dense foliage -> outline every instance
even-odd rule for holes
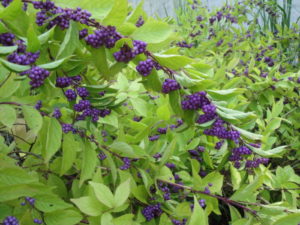
[[[0,15],[0,60],[3,65],[0,70],[0,220],[3,225],[23,224],[71,225],[80,224],[102,225],[147,224],[172,225],[227,224],[240,225],[249,224],[296,225],[300,222],[299,199],[300,177],[295,173],[299,168],[299,92],[299,68],[292,49],[298,42],[284,43],[281,38],[297,38],[297,27],[280,32],[263,35],[253,26],[244,27],[242,23],[249,20],[246,16],[240,16],[240,10],[249,10],[246,6],[224,7],[221,11],[210,13],[195,2],[187,6],[185,15],[179,15],[179,25],[159,19],[148,18],[142,7],[142,2],[135,10],[124,0],[55,1],[3,0]]]

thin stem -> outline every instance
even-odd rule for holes
[[[202,194],[215,198],[224,202],[227,204],[236,206],[243,209],[244,210],[256,216],[257,216],[257,212],[256,211],[249,208],[236,201],[229,199],[228,198],[217,195],[212,194],[204,192],[205,191],[198,191],[193,189],[193,188],[186,186],[178,184],[163,180],[159,179],[157,180],[160,182],[166,183],[172,186],[188,190],[192,192],[193,193],[198,193]]]
[[[0,102],[0,105],[3,104],[11,105],[22,106],[22,104],[15,102]]]
[[[17,151],[13,151],[9,153],[8,154],[8,155],[15,154],[22,154],[35,156],[36,158],[43,159],[41,156],[31,152],[25,152],[18,150],[19,151],[15,150]]]

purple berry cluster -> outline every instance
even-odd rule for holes
[[[221,139],[227,139],[235,141],[237,143],[239,142],[240,134],[238,131],[231,129],[227,123],[221,119],[218,118],[213,124],[213,125],[210,129],[206,129],[204,130],[204,134],[211,136],[215,136]]]
[[[270,57],[265,57],[264,60],[265,64],[266,62],[269,67],[273,67],[275,64],[272,58]]]
[[[168,127],[163,127],[165,128],[159,128],[158,127],[157,132],[161,134],[166,134],[168,129]]]
[[[71,85],[72,83],[72,79],[68,77],[58,77],[56,80],[56,87],[63,88],[65,88]]]
[[[132,121],[139,122],[144,118],[140,116],[135,116],[133,119],[134,120]]]
[[[199,151],[199,149],[195,150],[188,150],[189,153],[192,159],[195,159],[199,161],[200,162],[204,161],[203,160],[201,157],[201,155],[200,155],[202,151]],[[201,150],[203,149],[201,148],[200,148]]]
[[[5,225],[19,225],[19,222],[17,218],[13,216],[8,216],[3,220],[2,224]]]
[[[37,102],[35,106],[35,109],[40,110],[42,106],[42,101],[40,100],[38,101]]]
[[[83,87],[80,87],[76,88],[76,89],[78,96],[82,97],[80,98],[85,98],[89,96],[89,93],[87,89]]]
[[[61,111],[57,108],[55,108],[52,115],[54,118],[59,119],[62,115]]]
[[[248,168],[257,168],[260,164],[267,165],[269,161],[269,159],[267,158],[257,158],[253,160],[247,160],[245,165],[247,169]]]
[[[138,65],[136,67],[137,71],[143,76],[147,76],[151,73],[153,68],[154,68],[155,64],[153,60],[152,59],[148,59],[144,61],[140,61]]]
[[[149,141],[155,141],[159,139],[160,137],[160,135],[152,135],[154,136],[149,136]]]
[[[128,170],[131,166],[131,160],[129,158],[125,157],[123,159],[122,157],[123,165],[119,167],[121,168],[119,169],[124,170]]]
[[[80,30],[79,34],[79,38],[81,39],[85,38],[88,34],[88,29],[85,28],[85,29]]]
[[[24,202],[20,205],[25,205],[27,203],[31,205],[32,206],[34,206],[35,202],[35,198],[29,197],[25,197],[25,202]]]
[[[202,124],[212,120],[216,118],[217,117],[216,110],[216,106],[212,104],[207,104],[202,107],[202,112],[203,110],[204,114],[200,115],[197,120],[196,122],[200,124]]]
[[[215,144],[215,149],[220,150],[223,145],[224,141],[224,140],[220,141]]]
[[[37,25],[42,26],[48,21],[49,21],[48,26],[48,28],[51,28],[55,26],[59,26],[61,29],[65,29],[69,28],[70,24],[70,21],[74,21],[78,22],[82,24],[89,25],[91,14],[87,11],[80,8],[72,9],[68,8],[64,9],[60,7],[54,6],[56,5],[52,2],[48,0],[44,2],[40,1],[34,1],[33,4],[34,8],[41,10],[37,13],[36,17],[36,21]]]
[[[224,41],[225,40],[221,39],[216,43],[216,47],[218,47],[222,45]]]
[[[170,189],[169,189],[167,184],[161,183],[158,184],[159,189],[163,192],[163,197],[165,201],[170,200],[171,200],[171,196]]]
[[[11,33],[1,33],[0,36],[0,44],[4,45],[5,46],[13,46],[14,44],[15,35]],[[2,1],[2,5],[3,3],[5,1]]]
[[[43,224],[43,221],[36,218],[32,221],[36,224]]]
[[[216,13],[217,14],[209,18],[209,21],[211,25],[214,24],[215,21],[221,21],[224,17],[225,21],[232,23],[237,23],[237,17],[236,17],[229,13],[225,14],[223,12],[219,11]]]
[[[172,91],[173,91],[177,90],[181,88],[179,84],[176,80],[170,79],[165,79],[165,80],[162,86],[162,92],[166,94]]]
[[[185,98],[181,103],[183,109],[186,110],[195,110],[200,109],[205,105],[210,104],[210,102],[206,96],[206,92],[202,91],[186,96],[185,97]]]
[[[79,120],[83,120],[87,117],[91,117],[93,122],[97,122],[99,119],[99,117],[104,117],[110,114],[112,112],[108,109],[97,109],[92,107],[90,101],[88,100],[80,100],[79,103],[75,104],[74,106],[74,110],[78,112],[82,112],[82,113],[77,115],[76,119]]]
[[[184,48],[192,48],[194,46],[193,43],[189,44],[185,41],[180,41],[182,42],[178,42],[175,44],[179,47]]]
[[[140,16],[135,25],[136,27],[140,27],[143,26],[145,21],[144,20],[142,16]]]
[[[104,152],[101,151],[98,155],[98,158],[103,161],[104,160],[108,157],[107,156]]]
[[[11,53],[13,54],[8,55],[7,60],[10,62],[21,65],[29,65],[34,64],[39,57],[40,53],[40,52],[33,53],[31,52],[27,52],[23,54],[19,54],[16,52]]]
[[[90,94],[88,90],[84,87],[75,87],[80,84],[81,80],[81,76],[77,75],[79,76],[67,77],[58,77],[56,80],[56,86],[62,88],[69,87],[71,84],[75,89],[76,90],[71,89],[67,89],[64,93],[68,100],[69,101],[75,101],[78,95],[81,99],[78,103],[74,104],[73,109],[78,113],[76,117],[76,120],[85,120],[87,116],[88,117],[92,117],[91,118],[93,122],[97,122],[99,119],[99,117],[104,117],[110,114],[112,112],[108,109],[99,109],[92,107],[90,101],[85,99],[90,96]]]
[[[127,63],[132,60],[135,56],[134,52],[133,51],[128,45],[123,45],[125,46],[121,47],[120,51],[116,52],[113,54],[115,59],[117,60],[115,61]]]
[[[187,219],[183,219],[182,221],[180,220],[172,219],[172,223],[175,225],[186,225],[187,221]]]
[[[244,157],[248,156],[252,154],[252,152],[248,147],[244,146],[241,146],[237,147],[233,149],[232,150],[231,157],[230,155],[229,160],[233,162],[235,167],[238,168],[242,167],[241,166],[241,162],[244,158]]]
[[[44,84],[44,80],[50,75],[50,72],[49,71],[39,67],[35,66],[32,67],[32,68],[28,70],[21,73],[21,75],[23,75],[27,74],[28,76],[31,80],[29,84],[30,84],[33,89],[42,86]]]
[[[76,129],[74,128],[72,124],[62,124],[62,130],[64,133],[68,133],[72,131],[74,133],[76,133]]]
[[[72,101],[76,99],[77,95],[75,91],[71,89],[69,89],[64,92],[66,93],[64,93],[68,100],[68,101]]]
[[[142,213],[144,217],[145,217],[147,221],[151,221],[154,218],[159,217],[162,213],[163,212],[161,208],[161,204],[159,203],[156,204],[147,206],[142,210]]]
[[[122,47],[121,47],[120,51],[116,52],[113,54],[115,59],[119,62],[123,62],[127,63],[133,59],[136,55],[144,53],[146,50],[147,45],[145,42],[136,40],[134,41],[133,42],[133,48],[131,48],[127,45],[125,45]]]
[[[200,199],[198,202],[201,207],[204,208],[206,207],[206,203],[205,199]],[[193,212],[194,206],[194,204],[191,204],[190,207]]]
[[[104,27],[100,29],[95,30],[94,33],[87,36],[85,38],[86,43],[94,48],[98,48],[102,46],[104,46],[108,48],[110,48],[114,47],[116,42],[121,39],[122,36],[117,32],[115,27],[111,26],[107,26],[109,27]]]

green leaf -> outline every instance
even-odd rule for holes
[[[79,185],[81,186],[84,182],[85,181],[91,178],[92,178],[93,174],[94,174],[97,163],[97,155],[95,151],[92,147],[90,143],[86,141],[85,145],[85,149],[83,151],[83,156],[81,168],[81,172]]]
[[[71,21],[70,26],[66,33],[65,37],[61,45],[57,54],[56,59],[60,59],[68,57],[72,55],[75,50],[79,45],[79,33],[77,25],[74,21]]]
[[[281,157],[282,154],[286,152],[286,150],[287,146],[281,146],[273,149],[267,150],[261,150],[263,149],[252,147],[254,146],[246,145],[250,148],[256,153],[261,156],[266,157]]]
[[[1,21],[5,21],[5,26],[12,30],[15,34],[22,36],[26,36],[26,35],[28,28],[29,22],[29,18],[25,12],[22,8],[24,3],[20,0],[15,0],[10,3],[8,7],[5,8],[0,11],[0,17]]]
[[[74,7],[78,7],[79,6],[84,9],[88,10],[93,16],[93,18],[99,19],[101,20],[107,16],[112,9],[114,5],[115,1],[113,0],[101,0],[97,1],[83,0],[79,2],[76,0],[74,2]],[[59,0],[63,3],[66,3],[65,1],[61,0]],[[67,6],[69,4],[65,5]]]
[[[115,203],[115,207],[119,207],[123,205],[128,198],[130,193],[130,179],[128,179],[128,180],[119,185],[116,190],[114,198]]]
[[[144,20],[147,15],[144,11],[143,9],[144,1],[144,0],[140,1],[139,3],[135,8],[132,13],[128,16],[127,21],[132,23],[135,24],[138,20],[140,16],[144,16],[143,17]]]
[[[220,174],[221,173],[215,171],[210,173],[203,178],[201,184],[200,189],[204,189],[209,183],[213,184],[212,187],[210,187],[211,192],[214,193],[221,193],[221,189],[223,185],[224,176]]]
[[[235,89],[219,90],[209,90],[207,91],[211,97],[212,96],[215,99],[223,100],[227,100],[229,98],[237,96],[245,92],[245,89],[239,88],[233,88]]]
[[[82,212],[87,215],[92,216],[98,216],[102,214],[103,208],[102,204],[99,203],[98,200],[92,197],[88,196],[84,197],[83,197],[75,199],[71,199],[71,203],[72,201],[80,210]]]
[[[278,117],[281,113],[283,111],[284,105],[283,103],[284,99],[283,97],[281,100],[276,103],[273,104],[272,111],[272,115],[273,119],[274,117]]]
[[[14,73],[11,73],[7,76],[9,76],[7,79],[3,84],[0,89],[0,95],[3,99],[11,96],[19,87],[21,82],[20,81],[16,81],[15,78],[18,76]]]
[[[53,212],[59,210],[67,209],[72,207],[72,205],[65,202],[56,196],[54,195],[38,195],[40,196],[35,196],[36,199],[35,206],[37,209],[43,212]]]
[[[134,150],[131,146],[124,142],[123,142],[116,141],[111,144],[113,145],[110,145],[110,149],[117,153],[118,153],[122,156],[127,157],[133,157],[131,158],[137,157],[137,155],[134,151]]]
[[[155,57],[159,63],[163,66],[165,66],[171,69],[178,70],[181,68],[182,68],[188,64],[192,63],[194,60],[188,57],[179,55],[170,55],[154,54]]]
[[[241,176],[239,172],[234,166],[230,165],[231,181],[232,181],[233,189],[236,190],[240,187],[240,184],[242,180]]]
[[[1,63],[8,69],[15,72],[23,72],[30,69],[30,66],[27,66],[15,64],[1,58],[0,59]]]
[[[221,116],[225,118],[239,121],[246,120],[248,120],[256,118],[256,116],[253,112],[249,112],[245,113],[240,111],[235,110],[223,107],[218,105],[217,108],[218,108],[217,111],[220,115]]]
[[[0,54],[4,54],[3,55],[12,53],[13,52],[16,50],[17,50],[18,46],[0,46]]]
[[[232,126],[233,128],[241,133],[241,135],[252,140],[261,140],[263,136],[258,134],[253,133],[240,128],[233,125]]]
[[[231,221],[235,221],[242,218],[241,217],[241,216],[238,210],[234,207],[229,205],[230,213],[231,217]]]
[[[105,79],[109,79],[110,78],[109,74],[110,75],[109,67],[108,65],[106,52],[104,47],[99,47],[101,48],[93,49],[95,48],[90,48],[90,52],[92,53],[92,60],[94,64],[97,69]]]
[[[34,183],[38,181],[38,179],[35,173],[28,173],[24,170],[20,168],[16,167],[10,167],[6,168],[1,168],[0,171],[0,184],[3,185],[8,185],[25,184],[29,184]]]
[[[116,204],[114,196],[109,188],[103,184],[99,183],[91,182],[89,182],[90,185],[93,189],[97,199],[102,203],[108,207],[113,209]]]
[[[31,25],[28,30],[27,33],[27,49],[25,49],[29,52],[35,52],[39,50],[40,48],[40,42],[34,28],[33,29],[33,25]]]
[[[127,8],[128,8],[127,4],[127,0],[115,0],[114,3],[114,5],[110,12],[102,22],[103,24],[108,25],[118,26],[122,24],[125,20],[127,16],[128,13]]]
[[[146,101],[140,98],[131,98],[130,101],[133,106],[133,108],[137,111],[139,115],[146,117],[148,114],[148,110],[146,109],[148,109],[147,105],[148,105]]]
[[[234,200],[243,201],[255,202],[257,193],[256,192],[259,187],[261,187],[264,181],[265,177],[262,175],[260,176],[255,178],[251,183],[246,186],[242,186],[234,193],[230,199]]]
[[[169,93],[169,103],[172,109],[176,115],[181,115],[183,114],[181,106],[181,100],[180,93],[177,89],[176,91],[173,91]]]
[[[38,36],[38,39],[41,45],[45,44],[49,39],[50,38],[52,37],[54,32],[55,26],[53,27],[49,30],[42,34]]]
[[[13,106],[9,105],[0,105],[0,122],[9,128],[11,128],[16,120],[17,118],[16,112]]]
[[[170,119],[171,113],[169,109],[168,104],[165,104],[161,105],[161,106],[157,108],[156,112],[159,119],[163,120],[167,120],[166,121]]]
[[[74,210],[60,210],[62,211],[57,211],[49,213],[45,213],[44,218],[47,225],[59,225],[57,224],[71,225],[78,224],[82,219],[82,218],[81,214]]]
[[[264,135],[267,135],[273,133],[273,131],[274,131],[279,128],[282,120],[282,119],[277,117],[272,119],[271,120],[267,125],[264,132]]]
[[[294,214],[287,215],[279,219],[272,224],[273,225],[295,225],[299,224],[300,213],[292,213]]]
[[[26,122],[29,128],[36,134],[37,134],[42,127],[43,121],[43,119],[40,113],[36,109],[31,106],[23,105],[22,108],[23,114]]]
[[[42,154],[46,163],[48,163],[51,158],[59,149],[61,145],[62,133],[61,125],[59,123],[55,118],[44,117],[44,121],[43,124],[42,129],[39,135],[39,139],[43,147],[42,148]]]
[[[62,159],[60,174],[61,176],[67,172],[72,166],[75,161],[77,153],[77,152],[81,150],[81,148],[80,143],[75,140],[74,138],[74,134],[70,133],[66,134],[64,134],[63,139],[62,148],[63,152]]]
[[[101,225],[116,225],[112,222],[113,218],[111,214],[106,212],[107,213],[104,213],[101,217]]]
[[[173,154],[174,151],[176,146],[177,140],[175,139],[173,139],[171,143],[168,146],[164,152],[162,157],[160,161],[160,167],[162,167],[169,159]]]
[[[162,88],[162,85],[157,73],[157,71],[153,69],[151,73],[148,77],[143,77],[143,81],[144,85],[147,89],[153,90],[157,92],[160,92]]]
[[[147,43],[159,43],[164,41],[168,39],[172,33],[172,29],[167,23],[159,21],[149,20],[143,25],[143,26],[133,32],[132,36],[135,40],[139,40],[143,41]]]
[[[31,184],[26,184],[6,185],[4,186],[0,185],[0,202],[4,201],[8,201],[20,198],[21,197],[29,196],[33,196],[39,194],[43,194],[49,192],[51,192],[51,188],[48,187],[44,185],[33,183],[29,183]]]
[[[38,66],[45,69],[51,70],[56,69],[64,63],[68,58],[62,58],[62,59],[54,61],[50,63],[39,65]]]
[[[194,209],[189,222],[189,225],[208,225],[208,220],[207,216],[202,208],[203,207],[200,207],[199,203],[195,195],[194,198]]]
[[[235,67],[237,66],[240,60],[240,58],[239,57],[235,57],[228,63],[227,68],[227,70],[230,71]]]

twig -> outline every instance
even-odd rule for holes
[[[19,150],[17,151],[13,151],[8,153],[8,155],[15,154],[22,154],[35,156],[36,158],[43,159],[41,156],[31,152],[24,152]]]
[[[160,182],[166,183],[172,186],[188,190],[192,192],[193,193],[198,193],[202,194],[215,198],[224,202],[227,204],[236,206],[243,209],[244,210],[251,213],[252,214],[256,216],[257,216],[257,212],[256,211],[249,208],[236,201],[229,199],[228,198],[217,195],[212,194],[204,192],[205,191],[198,191],[193,189],[193,188],[186,186],[178,184],[163,180],[159,179],[157,180]]]

